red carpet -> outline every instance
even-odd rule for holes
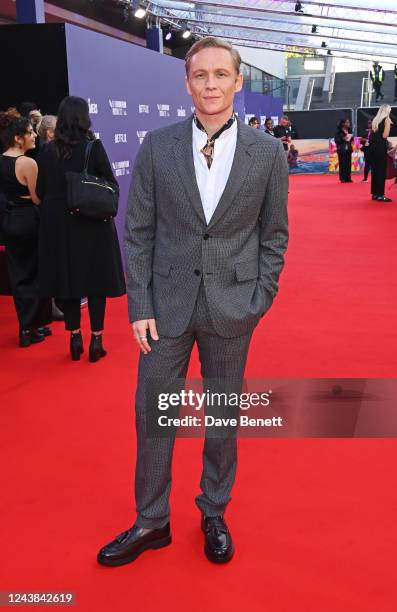
[[[203,557],[199,518],[193,500],[199,486],[201,440],[178,440],[175,453],[172,504],[173,544],[165,550],[147,552],[133,564],[120,568],[100,568],[95,561],[97,549],[133,522],[133,469],[135,449],[133,411],[137,353],[127,322],[125,299],[109,301],[105,344],[110,354],[100,364],[88,364],[86,352],[81,363],[72,363],[67,356],[67,339],[60,323],[53,325],[54,335],[44,343],[21,351],[16,345],[17,326],[9,298],[0,298],[1,332],[1,540],[0,591],[71,591],[76,594],[78,611],[174,610],[178,607],[192,611],[347,612],[396,611],[395,569],[397,498],[397,443],[393,440],[240,440],[238,478],[227,517],[236,543],[236,557],[228,566],[213,566]],[[335,177],[296,177],[292,177],[290,199],[291,241],[279,296],[272,310],[255,332],[246,373],[247,377],[395,377],[397,372],[397,189],[392,204],[374,203],[368,198],[369,184],[340,185]],[[193,357],[190,374],[198,377],[197,356]],[[89,341],[86,312],[84,316],[85,341]]]

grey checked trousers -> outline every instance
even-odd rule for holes
[[[168,522],[170,513],[169,500],[171,485],[172,459],[175,437],[151,438],[146,436],[146,416],[147,390],[151,380],[161,378],[171,382],[186,378],[191,353],[195,342],[197,343],[203,379],[228,379],[241,380],[242,383],[252,331],[245,335],[233,338],[223,338],[216,334],[212,324],[202,283],[188,329],[181,336],[174,338],[162,336],[158,341],[150,341],[151,351],[148,355],[140,354],[135,408],[136,412],[137,452],[135,482],[135,491],[137,518],[135,525],[146,528],[161,528]],[[222,438],[206,436],[203,451],[203,466],[200,484],[201,490],[195,501],[201,512],[206,516],[215,516],[223,514],[230,499],[230,493],[235,479],[237,459],[237,442],[235,436]]]

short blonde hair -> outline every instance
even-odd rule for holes
[[[47,131],[50,129],[55,130],[57,119],[57,117],[52,115],[45,115],[42,119],[40,125],[38,129],[38,136],[44,140],[47,138]]]
[[[228,42],[219,38],[215,37],[206,37],[201,39],[194,43],[187,53],[185,59],[185,64],[186,74],[189,75],[189,68],[192,57],[200,51],[207,48],[218,48],[227,50],[231,55],[233,62],[237,75],[240,73],[241,59],[240,53]]]

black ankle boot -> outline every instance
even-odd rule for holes
[[[104,349],[102,345],[102,334],[96,335],[92,333],[89,349],[89,362],[96,362],[102,357],[106,356],[107,352]]]
[[[80,360],[80,356],[84,351],[82,337],[81,332],[76,332],[78,333],[71,333],[70,340],[70,349],[71,357],[73,361],[77,361]]]

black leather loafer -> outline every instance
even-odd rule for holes
[[[52,335],[52,331],[50,327],[45,326],[43,327],[38,327],[36,331],[41,334],[47,337]]]
[[[44,341],[45,337],[44,335],[37,332],[37,330],[20,330],[19,335],[19,346],[23,348],[28,347],[32,344],[37,343]]]
[[[98,563],[108,566],[120,566],[132,562],[144,551],[150,549],[158,549],[171,544],[171,538],[170,525],[169,523],[162,528],[153,529],[145,534],[145,529],[135,526],[119,535],[111,542],[102,548],[97,557]]]
[[[211,562],[218,563],[226,563],[232,559],[234,552],[234,547],[230,533],[222,515],[216,517],[203,517],[201,525],[203,531],[205,535],[205,544],[204,551],[207,557]]]

